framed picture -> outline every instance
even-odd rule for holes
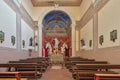
[[[11,36],[11,42],[14,47],[15,44],[15,36]]]
[[[24,49],[25,47],[25,40],[22,40],[22,43]]]
[[[92,40],[89,40],[89,47],[93,46],[92,45]]]
[[[2,43],[4,40],[4,32],[2,31],[0,31],[0,42]]]
[[[102,34],[99,38],[99,42],[101,46],[104,41],[104,38]]]
[[[81,41],[81,46],[85,46],[85,42],[84,39],[79,40]]]
[[[33,39],[32,36],[29,40],[29,46],[33,46]]]
[[[110,38],[111,42],[112,40],[114,43],[117,38],[117,30],[112,30],[114,31],[110,32]]]

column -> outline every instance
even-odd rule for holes
[[[17,45],[16,46],[18,51],[21,51],[21,17],[19,13],[17,13],[16,16],[16,39]]]
[[[71,29],[72,27],[72,56],[75,56],[75,25],[72,24]]]
[[[94,52],[96,52],[98,48],[98,15],[99,14],[95,13],[93,19],[94,23],[93,24],[93,48]]]
[[[38,29],[39,27],[39,33],[38,31],[39,35],[38,34],[39,38],[38,40],[39,42],[38,41],[39,47],[38,46],[39,50],[39,56],[42,57],[42,25],[39,25]]]

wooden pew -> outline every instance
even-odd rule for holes
[[[49,58],[38,57],[36,58],[30,58],[18,60],[20,61],[23,62],[21,61],[26,62],[32,62],[41,63],[45,65],[45,67],[48,67],[49,65]]]
[[[15,77],[17,79],[15,80],[20,80],[21,79],[21,75],[20,72],[0,72],[0,78],[10,77],[11,75]]]
[[[98,71],[96,72],[104,71],[105,73],[108,72],[109,69],[120,69],[120,65],[118,64],[76,64],[75,67],[72,67],[73,75],[73,76],[76,75],[77,76],[77,80],[80,78],[81,75],[85,75],[87,74],[82,72],[84,71],[90,71],[88,72]],[[79,74],[80,76],[78,76]],[[93,73],[93,75],[94,75],[94,74]]]
[[[80,62],[85,61],[91,61],[91,62],[96,60],[92,59],[83,59],[79,58],[81,59],[77,58],[79,59],[73,59],[66,61],[65,60],[65,64],[66,68],[70,68],[68,67],[72,65],[71,61],[72,62],[76,62],[79,61],[77,62],[82,61]]]
[[[81,72],[77,72],[76,79],[77,80],[81,79],[79,80],[83,79],[90,80],[94,80],[94,74],[102,74],[100,73],[105,74],[119,74],[113,71],[79,71]]]
[[[105,69],[105,70],[110,69],[120,69],[120,64],[77,64],[75,65],[77,69],[96,69],[100,70]]]
[[[94,75],[94,80],[120,80],[120,74],[98,74],[98,73]]]
[[[41,70],[39,71],[44,72],[45,72],[46,68],[47,70],[48,65],[46,63],[39,61],[32,61],[26,60],[24,61],[9,61],[9,63],[36,63],[41,65],[40,68],[41,66]]]
[[[40,69],[41,64],[33,63],[1,63],[0,66],[0,68],[13,68],[14,67],[16,72],[18,72],[19,71],[21,75],[21,77],[26,77],[29,78],[27,77],[34,78],[37,80],[38,76],[40,78],[42,75],[42,73],[38,73],[39,67]],[[22,69],[26,68],[29,70],[23,71],[18,70],[24,68]]]
[[[72,71],[72,66],[76,65],[77,64],[108,64],[108,62],[106,61],[71,61],[67,66],[70,71]]]

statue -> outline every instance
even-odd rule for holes
[[[29,46],[33,46],[33,39],[32,36],[29,40]]]
[[[61,53],[65,53],[65,49],[69,48],[68,47],[66,43],[63,43],[62,47],[61,48]]]
[[[48,50],[48,54],[51,54],[52,52],[52,48],[50,42],[48,42],[46,43],[46,47]]]
[[[54,48],[57,49],[58,49],[59,41],[57,38],[54,39],[55,43]]]

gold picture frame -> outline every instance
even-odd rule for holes
[[[111,42],[112,40],[114,43],[117,38],[117,30],[112,30],[114,31],[110,32],[110,38]]]
[[[11,42],[14,47],[15,44],[15,36],[11,36]]]
[[[102,35],[100,35],[99,40],[100,45],[102,45],[104,41],[104,36]]]
[[[3,31],[0,31],[0,42],[2,43],[4,40],[4,36],[5,38],[4,34],[5,35]]]

